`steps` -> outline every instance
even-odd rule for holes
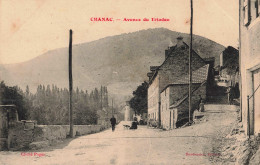
[[[214,87],[210,87],[207,92],[207,98],[206,102],[210,104],[228,104],[228,99],[227,92],[226,94],[227,89],[226,87],[218,86],[212,86]]]
[[[238,111],[240,107],[236,105],[222,104],[205,104],[204,109],[205,107],[205,111],[214,111],[218,110],[231,111]]]
[[[228,99],[227,95],[222,95],[218,96],[208,96],[207,99],[207,103],[210,104],[228,104]]]

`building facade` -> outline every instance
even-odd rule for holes
[[[148,98],[148,119],[151,119],[156,121],[159,127],[161,124],[161,97],[160,93],[167,85],[175,82],[182,77],[182,76],[187,74],[189,70],[189,47],[184,41],[183,43],[183,38],[179,37],[178,39],[177,37],[177,44],[174,46],[170,47],[166,50],[165,51],[165,61],[159,66],[154,66],[150,67],[150,72],[146,75],[149,77]],[[196,70],[206,65],[206,62],[194,51],[193,50],[192,69],[192,70]]]
[[[179,123],[181,122],[189,119],[189,104],[188,100],[189,80],[189,75],[184,75],[183,77],[173,83],[168,85],[164,88],[160,94],[161,100],[161,104],[162,128],[167,129],[173,129],[177,127],[178,121]],[[190,115],[192,115],[194,110],[198,109],[201,99],[206,100],[206,96],[209,68],[209,64],[202,67],[197,70],[192,72],[192,96],[191,111]]]
[[[241,115],[244,128],[248,135],[258,135],[260,132],[260,91],[259,87],[260,81],[260,0],[240,0],[239,3],[240,3],[239,7],[240,13],[239,20],[240,34],[240,63],[241,83],[242,85],[240,86],[241,90],[240,97],[241,95]]]
[[[231,86],[235,87],[236,83],[239,83],[235,81],[236,77],[237,72],[238,74],[239,68],[239,51],[236,49],[230,46],[228,46],[220,55],[220,60],[219,75],[217,84],[220,86],[224,86],[227,87]]]

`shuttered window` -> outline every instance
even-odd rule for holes
[[[244,0],[244,25],[248,25],[250,21],[249,18],[250,20],[249,15],[249,1],[248,0]]]
[[[260,16],[260,0],[258,0],[257,3],[257,5],[258,17]]]

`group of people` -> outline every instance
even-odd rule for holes
[[[227,88],[228,103],[231,104],[233,104],[233,101],[235,97],[236,93],[234,92],[236,92],[234,87],[231,86]],[[199,112],[203,112],[205,111],[204,106],[204,101],[201,96],[202,95],[199,95],[198,108],[197,108]],[[110,120],[112,128],[112,132],[113,131],[115,130],[116,120],[114,116],[112,116],[112,118]]]

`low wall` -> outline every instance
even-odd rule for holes
[[[34,141],[33,140],[34,130],[32,129],[25,129],[24,123],[22,122],[16,122],[13,126],[9,128],[8,132],[7,145],[7,149],[12,150],[17,150],[24,149],[28,148],[29,144]]]
[[[68,125],[38,125],[31,127],[26,127],[26,123],[18,122],[17,123],[13,128],[9,129],[8,136],[7,145],[9,150],[16,150],[33,149],[37,149],[42,148],[67,138],[69,134],[69,130],[70,126]],[[107,128],[107,126],[97,125],[74,125],[73,130],[74,137],[75,136],[84,135],[99,132]]]
[[[36,125],[34,129],[34,141],[42,141],[46,140],[50,141],[64,139],[69,135],[69,131],[70,127],[69,125]],[[105,126],[97,125],[74,125],[73,128],[73,135],[75,136],[84,135],[92,133],[97,133],[107,128]]]

